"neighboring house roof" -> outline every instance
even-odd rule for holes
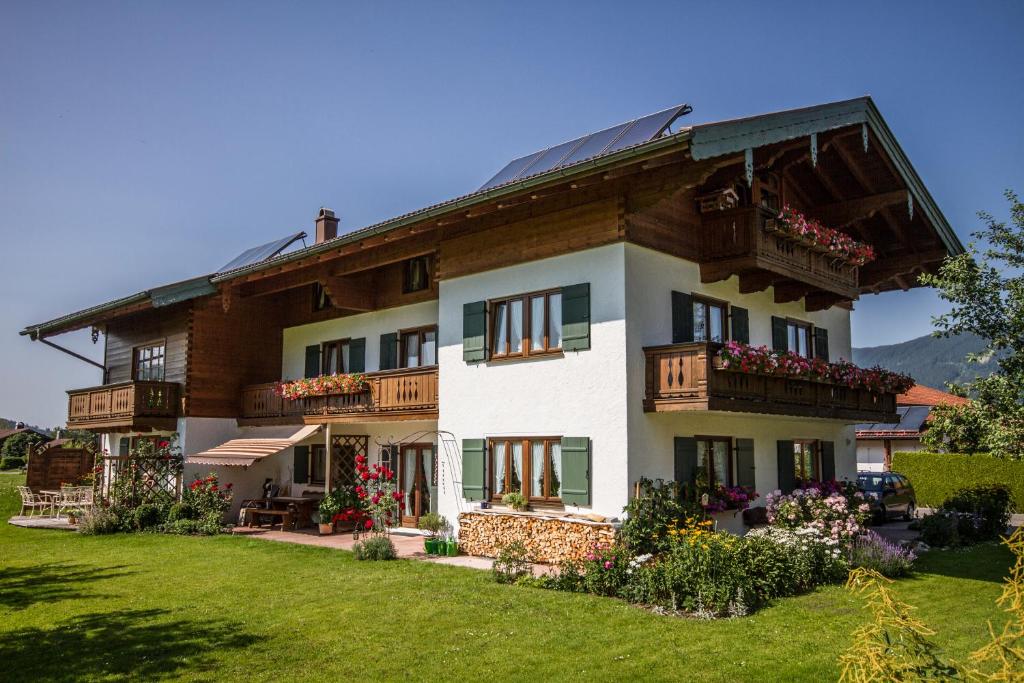
[[[897,396],[897,404],[907,406],[933,406],[945,404],[952,405],[962,405],[970,403],[970,399],[958,396],[933,388],[921,385],[916,385],[908,391]]]
[[[970,403],[969,399],[961,397],[930,387],[916,385],[908,391],[897,396],[897,410],[900,420],[897,424],[887,423],[864,423],[856,425],[856,438],[863,439],[897,438],[910,439],[918,439],[926,427],[932,407],[939,405],[961,405]]]
[[[52,438],[41,431],[28,427],[23,428],[17,428],[0,430],[0,441],[3,441],[16,434],[29,432],[36,434],[46,440],[48,441]]]
[[[249,263],[196,279],[191,296],[201,296],[209,286],[333,250],[378,235],[552,182],[564,180],[638,158],[668,151],[689,149],[694,160],[721,156],[852,125],[861,124],[872,132],[891,159],[915,203],[928,218],[950,255],[963,253],[964,248],[885,123],[869,96],[849,100],[719,122],[701,124],[683,128],[674,133],[668,132],[673,121],[689,111],[689,105],[681,105],[514,160],[477,191],[432,205],[287,253],[279,253],[256,263]],[[27,327],[20,333],[32,337],[74,329],[69,324],[88,325],[90,316],[151,298],[151,292],[147,291],[44,323]],[[616,138],[593,156],[578,158],[576,154],[590,140],[621,127],[626,137],[640,122],[649,120],[659,124],[634,144],[622,146],[625,136]],[[506,182],[501,177],[505,169],[523,160],[526,167],[511,174]],[[543,172],[531,172],[546,156],[555,160],[545,163]],[[167,287],[186,286],[195,281],[190,280]],[[555,152],[563,147],[568,149],[557,158]]]

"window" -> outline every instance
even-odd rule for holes
[[[138,347],[134,351],[134,379],[138,381],[163,381],[165,374],[165,342],[160,342]]]
[[[492,356],[499,358],[556,352],[562,348],[562,295],[560,290],[545,292],[539,292],[491,302],[492,320]]]
[[[425,256],[420,256],[408,260],[404,263],[403,286],[403,293],[410,293],[424,290],[429,288],[429,257]]]
[[[727,307],[725,303],[693,297],[693,321],[694,341],[701,341],[722,342],[726,341],[727,335],[726,317]]]
[[[321,375],[327,375],[345,373],[350,365],[350,360],[349,353],[350,347],[348,339],[340,340],[323,343],[321,352],[322,356],[321,361]]]
[[[402,367],[408,368],[437,365],[437,327],[431,327],[408,330],[400,332],[401,355]]]
[[[490,478],[492,499],[499,501],[506,493],[519,492],[532,501],[559,503],[561,498],[562,464],[560,437],[530,437],[510,439],[493,439],[489,441],[490,457]]]
[[[794,441],[794,468],[795,478],[797,482],[815,481],[820,481],[820,472],[817,441]]]
[[[706,474],[708,484],[727,486],[732,486],[731,447],[731,439],[726,437],[697,437],[697,463],[701,473]]]
[[[326,291],[320,282],[314,282],[312,286],[312,308],[313,312],[316,312],[324,310],[329,307],[331,303]]]
[[[325,445],[313,445],[310,450],[310,462],[308,470],[310,477],[309,483],[315,485],[324,485],[326,480],[326,449]]]
[[[813,351],[811,341],[811,324],[798,321],[789,320],[787,323],[787,347],[789,351],[808,358],[812,357]]]

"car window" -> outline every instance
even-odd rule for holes
[[[884,476],[877,474],[858,475],[858,485],[866,491],[877,491],[882,489]]]
[[[911,487],[911,483],[909,481],[905,476],[901,475],[897,475],[899,478],[904,488],[909,488]]]

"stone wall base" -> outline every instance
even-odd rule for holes
[[[580,560],[597,544],[610,545],[614,542],[616,530],[612,524],[526,513],[486,512],[471,512],[459,514],[459,551],[472,555],[495,557],[503,546],[516,541],[522,541],[534,562],[556,564],[569,559]]]

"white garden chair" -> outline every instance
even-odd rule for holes
[[[25,486],[19,486],[17,487],[22,499],[22,503],[21,516],[25,516],[26,509],[30,512],[28,516],[32,516],[37,509],[41,512],[40,516],[45,516],[41,514],[48,510],[52,515],[54,508],[54,501],[47,495],[33,493],[29,487]]]
[[[60,518],[62,514],[70,510],[80,510],[86,507],[92,507],[92,491],[91,487],[73,486],[61,487],[61,495],[57,505],[56,517]]]

